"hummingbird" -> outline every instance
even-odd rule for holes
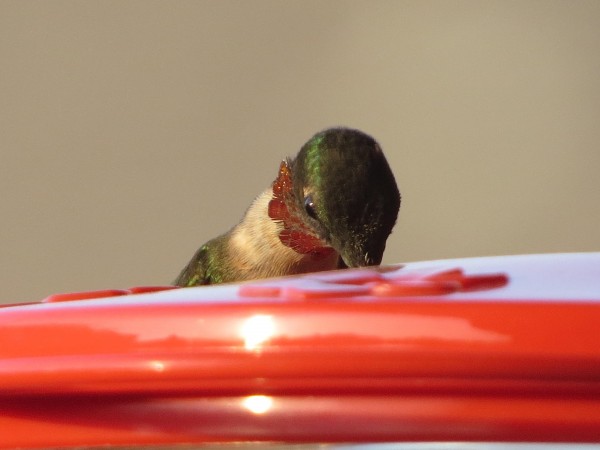
[[[379,144],[370,136],[356,129],[337,127],[318,132],[302,146],[295,158],[286,158],[281,162],[277,176],[273,183],[254,200],[239,223],[227,232],[209,241],[200,247],[173,283],[178,286],[206,285],[292,275],[311,272],[376,265],[381,263],[387,240],[397,220],[401,199],[394,176]]]

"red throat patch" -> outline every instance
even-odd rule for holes
[[[318,257],[323,257],[331,254],[335,250],[328,246],[324,246],[322,241],[311,233],[310,229],[304,224],[299,216],[294,213],[295,206],[293,202],[294,195],[292,185],[291,169],[286,161],[282,161],[277,178],[272,184],[273,197],[270,201],[268,207],[268,213],[270,218],[283,224],[283,229],[278,236],[283,244],[300,254],[311,254]]]

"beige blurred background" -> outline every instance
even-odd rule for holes
[[[401,212],[384,259],[385,263],[482,255],[600,250],[600,1],[250,1],[18,1],[0,1],[0,244],[0,302],[37,300],[52,293],[170,283],[200,244],[236,224],[251,200],[274,179],[281,158],[295,154],[306,139],[321,128],[342,124],[359,128],[377,137],[386,152],[404,197]]]

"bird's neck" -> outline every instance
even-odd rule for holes
[[[301,254],[311,254],[316,257],[316,256],[328,254],[333,249],[324,243],[311,231],[309,226],[303,222],[302,217],[297,210],[298,203],[294,196],[291,169],[288,161],[284,160],[281,164],[277,179],[272,183],[272,197],[269,202],[268,207],[268,215],[270,219],[282,225],[279,234],[280,241],[286,246]]]
[[[285,212],[283,205],[273,206],[278,197],[274,189],[269,188],[256,198],[247,211],[242,221],[231,230],[228,242],[229,254],[238,271],[247,271],[246,279],[267,277],[336,269],[339,256],[331,247],[327,247],[319,240],[291,226],[291,214]]]

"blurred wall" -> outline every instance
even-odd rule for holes
[[[254,197],[274,180],[281,158],[295,154],[308,137],[322,128],[341,124],[359,128],[375,136],[384,148],[403,194],[402,210],[385,256],[384,263],[477,255],[600,250],[600,1],[252,1],[35,1],[0,1],[0,244],[0,302],[35,300],[56,292],[170,283],[200,244],[234,225]]]

